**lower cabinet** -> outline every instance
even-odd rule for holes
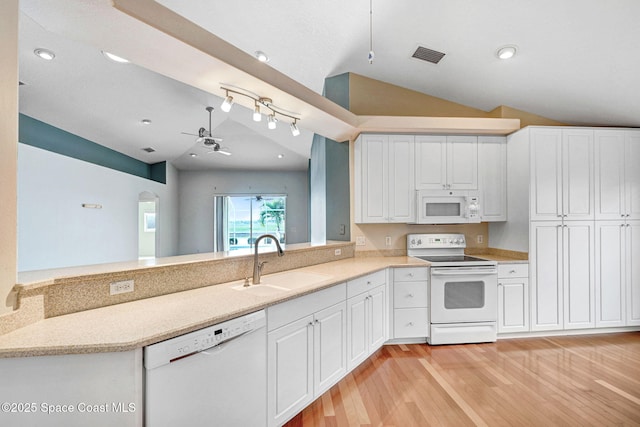
[[[498,266],[498,333],[504,333],[525,332],[529,331],[529,295],[528,264],[505,264]]]
[[[396,339],[425,338],[429,336],[428,311],[428,287],[429,271],[427,267],[397,268],[393,269],[393,289],[391,293],[393,296],[392,310],[393,316],[392,326],[393,326],[391,338]]]
[[[309,295],[271,307],[273,324],[275,328],[269,331],[267,340],[268,374],[268,395],[267,402],[268,408],[269,426],[279,426],[286,422],[334,384],[346,374],[346,312],[344,284]],[[297,315],[305,309],[317,311],[281,326],[288,317]],[[317,309],[328,301],[335,303],[329,307]],[[336,303],[335,299],[342,300]]]
[[[368,291],[347,299],[347,367],[349,371],[353,369],[369,357],[372,353],[383,345],[387,338],[386,285],[380,285]]]

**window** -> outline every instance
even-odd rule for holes
[[[271,234],[277,237],[281,244],[285,244],[286,200],[286,195],[231,195],[227,196],[214,196],[214,251],[230,251],[252,247],[258,237],[265,234]],[[270,239],[264,239],[260,242],[261,246],[275,246],[275,242]]]

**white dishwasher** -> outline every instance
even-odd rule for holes
[[[253,426],[265,426],[267,418],[266,404],[267,400],[266,318],[263,310],[146,347],[144,352],[145,376],[145,427],[178,426]]]

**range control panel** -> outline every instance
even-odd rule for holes
[[[407,234],[407,249],[427,249],[450,248],[466,248],[466,243],[464,234],[455,234],[452,233],[448,234]]]

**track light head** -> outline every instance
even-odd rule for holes
[[[272,129],[270,130],[276,129],[277,123],[276,125],[277,119],[275,116],[275,114],[271,114],[269,115],[268,116],[268,129]]]
[[[257,100],[256,102],[255,100],[255,105],[253,115],[253,121],[258,122],[260,122],[262,118],[262,115],[260,111],[260,107]]]
[[[228,113],[231,109],[233,102],[233,97],[228,94],[228,91],[226,95],[226,96],[221,105],[221,110]]]
[[[293,136],[297,136],[300,135],[300,131],[298,127],[297,126],[295,119],[290,125],[290,128]]]

